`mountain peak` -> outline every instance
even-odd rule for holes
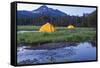
[[[49,8],[45,5],[41,6],[39,9],[45,10],[43,9],[47,9]]]
[[[65,13],[60,11],[60,10],[47,7],[46,5],[43,5],[41,6],[35,10],[33,10],[33,14],[34,13],[42,14],[45,15],[43,14],[53,16],[59,16],[57,15],[62,16],[66,16],[66,14]]]

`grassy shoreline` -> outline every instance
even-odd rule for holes
[[[39,42],[39,44],[43,43],[47,43],[47,42],[51,43],[56,42],[71,42],[75,41],[79,42],[86,41],[95,41],[96,39],[96,32],[95,28],[77,28],[72,31],[73,30],[69,30],[65,27],[56,27],[56,31],[51,33],[39,32],[34,32],[22,33],[18,33],[17,36],[17,44],[23,43],[34,44],[38,44]],[[27,27],[28,31],[29,29],[33,29],[33,28],[37,30],[38,28],[39,30],[39,27],[33,26],[34,27],[24,26],[19,28],[18,29],[18,30],[22,28],[23,28],[24,31],[25,30],[26,30],[26,28],[24,29],[25,28],[23,27]]]
[[[17,30],[39,30],[41,26],[37,26],[29,25],[19,25],[21,26],[17,26]],[[88,27],[77,27],[74,29],[78,30],[96,30],[96,28]],[[58,30],[67,30],[67,26],[65,27],[57,27],[56,25],[55,29]],[[81,28],[82,29],[80,29],[80,28]]]

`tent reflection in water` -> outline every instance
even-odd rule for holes
[[[54,26],[48,22],[47,23],[41,26],[39,30],[39,32],[54,32],[55,30]]]

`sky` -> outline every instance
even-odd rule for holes
[[[96,10],[96,8],[90,7],[83,7],[69,6],[65,6],[51,5],[45,5],[49,8],[57,9],[69,15],[80,16],[81,16],[85,13],[91,13]],[[23,4],[19,3],[17,6],[17,10],[24,10],[31,11],[36,9],[40,7],[41,6],[43,5],[35,4]]]

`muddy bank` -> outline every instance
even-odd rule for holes
[[[41,49],[39,50],[44,49],[42,50],[47,49],[48,49],[48,50],[61,48],[66,47],[72,46],[76,46],[80,43],[78,42],[57,42],[53,43],[49,43],[39,44],[19,44],[18,47],[22,46],[26,46],[28,47],[24,49],[35,49],[33,50],[37,49]],[[94,48],[95,46],[96,48],[96,42],[90,42]]]
[[[71,46],[77,46],[78,43],[74,42],[69,43],[71,42],[60,42],[58,43],[49,43],[34,45],[36,44],[30,44],[32,45],[28,44],[20,44],[19,46],[27,46],[28,45],[28,47],[24,49],[35,49],[33,50],[38,49],[50,49],[48,50],[61,48],[68,46],[66,47]]]

